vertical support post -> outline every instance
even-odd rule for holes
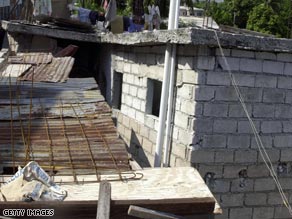
[[[111,191],[111,187],[110,183],[106,181],[102,181],[100,184],[99,193],[98,203],[97,210],[97,214],[96,219],[109,219],[110,217],[110,209]]]

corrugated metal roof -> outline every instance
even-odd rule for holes
[[[10,56],[8,59],[8,63],[19,64],[29,64],[36,65],[43,64],[47,64],[52,62],[53,57],[51,53],[18,53],[17,56]]]
[[[1,77],[17,77],[21,75],[25,72],[29,70],[32,66],[33,65],[27,64],[9,64],[11,65],[6,65],[6,67],[3,72],[0,73]]]
[[[34,81],[47,82],[65,82],[67,79],[71,71],[74,64],[74,58],[70,57],[63,57],[61,58],[52,58],[52,62],[48,64],[42,64],[38,66],[32,68],[25,74],[21,77],[21,80],[32,80],[32,77]]]
[[[65,83],[51,83],[33,82],[25,81],[20,83],[14,78],[11,79],[7,78],[0,81],[0,166],[17,169],[18,165],[24,165],[29,161],[33,160],[38,162],[44,169],[58,175],[66,175],[99,174],[111,172],[118,173],[121,171],[129,170],[128,157],[124,142],[118,138],[117,133],[111,118],[111,110],[100,93],[98,86],[93,78],[82,78],[70,79]]]

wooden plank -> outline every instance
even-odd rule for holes
[[[109,219],[110,217],[110,210],[111,192],[111,186],[109,182],[105,181],[104,181],[100,183],[99,196],[97,212],[97,219]]]
[[[144,219],[182,219],[184,218],[173,214],[166,213],[158,211],[152,210],[145,208],[137,206],[130,205],[128,212],[128,215],[133,216]]]

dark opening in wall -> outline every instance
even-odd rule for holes
[[[162,82],[157,80],[149,79],[148,78],[147,87],[147,100],[146,111],[147,113],[158,117],[159,116],[160,104],[161,98]]]
[[[113,78],[112,99],[112,107],[115,109],[121,109],[121,100],[122,90],[123,74],[118,72],[114,72]]]

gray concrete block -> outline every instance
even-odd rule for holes
[[[280,206],[282,207],[275,207],[274,219],[291,219],[291,215],[288,210],[285,206]]]
[[[276,53],[268,52],[257,52],[255,53],[256,59],[274,60],[277,60],[277,56]]]
[[[285,63],[284,70],[284,75],[290,75],[288,76],[292,75],[292,63]]]
[[[223,48],[223,52],[224,56],[227,56],[225,57],[230,56],[231,52],[231,49],[227,49]],[[219,48],[216,48],[215,54],[217,55],[215,56],[222,56],[221,51]]]
[[[230,215],[229,219],[251,219],[252,217],[252,208],[249,208],[245,207],[243,208],[231,208],[230,211]]]
[[[214,70],[215,64],[215,57],[209,56],[199,56],[197,59],[197,68],[203,70]]]
[[[244,194],[225,194],[221,195],[221,202],[220,204],[224,207],[231,207],[242,206],[243,204],[244,198]],[[232,209],[231,210],[232,212]]]
[[[268,204],[271,205],[282,205],[283,203],[282,197],[281,196],[279,192],[270,192],[272,193],[268,193]],[[289,197],[288,193],[285,193],[285,194],[287,198]]]
[[[192,99],[193,97],[193,93],[194,85],[185,84],[182,86],[177,88],[177,95],[180,97],[187,99]]]
[[[234,57],[240,57],[251,58],[255,58],[255,53],[256,52],[252,51],[237,49],[232,49],[231,54]]]
[[[205,104],[204,105],[204,109],[203,114],[204,116],[221,117],[226,117],[227,115],[228,109],[228,105],[226,104],[207,103]]]
[[[291,133],[292,131],[292,121],[284,121],[282,122],[283,124],[283,132],[286,133]]]
[[[215,99],[221,101],[237,101],[238,98],[235,90],[233,87],[217,87],[215,90]]]
[[[201,87],[196,87],[194,92],[194,94],[195,92],[194,97],[196,101],[209,101],[214,99],[215,97],[215,88],[210,86],[199,86]]]
[[[191,151],[190,158],[191,163],[214,163],[215,157],[215,152],[211,150],[206,150],[198,149],[200,150],[195,150]]]
[[[213,121],[212,119],[204,118],[193,118],[192,121],[192,128],[195,133],[211,133],[213,129]]]
[[[198,168],[198,170],[200,174],[203,178],[205,177],[207,173],[212,173],[214,174],[214,178],[217,179],[221,179],[223,174],[223,167],[219,165],[204,164],[200,164]]]
[[[290,90],[286,90],[286,96],[285,103],[287,103],[292,104],[292,91]]]
[[[213,131],[216,133],[235,133],[237,129],[237,121],[233,120],[215,120],[214,123]]]
[[[281,75],[284,74],[284,64],[283,62],[271,61],[264,61],[263,64],[263,72],[268,73]]]
[[[219,69],[221,67],[223,70],[228,71],[228,70],[235,71],[239,71],[239,64],[240,60],[239,58],[225,57],[225,59],[222,57],[217,57],[217,61],[219,65]],[[226,58],[226,62],[225,61]],[[227,62],[227,64],[225,63]]]
[[[226,148],[226,136],[224,135],[217,135],[214,134],[210,135],[204,135],[203,137],[203,141],[202,143],[204,148]]]
[[[242,171],[247,169],[247,166],[243,164],[242,165],[233,163],[234,164],[226,165],[224,166],[223,177],[226,179],[235,179],[239,177],[240,170],[241,171]]]
[[[184,69],[191,70],[193,69],[193,65],[194,59],[193,57],[183,56],[179,56],[178,59],[178,69]]]
[[[283,162],[291,162],[292,160],[292,149],[283,149],[281,150],[280,161]]]
[[[273,136],[267,135],[260,135],[260,137],[264,147],[267,148],[272,148],[273,146]],[[257,143],[254,136],[252,136],[251,139],[251,148],[255,148],[258,149]]]
[[[262,100],[262,94],[263,92],[261,88],[253,88],[241,87],[240,90],[241,93],[244,101],[247,102],[261,102]]]
[[[178,70],[178,74],[181,74],[182,76],[181,83],[200,84],[200,76],[197,71],[191,70]]]
[[[185,145],[190,145],[192,142],[192,133],[189,132],[185,130],[179,129],[178,136],[178,142],[179,142]]]
[[[216,179],[214,185],[214,189],[213,187],[212,192],[219,193],[225,193],[230,192],[230,181],[228,180],[220,179]]]
[[[279,61],[288,62],[292,62],[292,54],[288,53],[278,53],[277,56],[277,60]]]
[[[253,219],[273,219],[274,217],[274,207],[256,207],[258,208],[254,208]]]
[[[255,79],[255,87],[273,88],[276,88],[277,86],[277,77],[273,76],[263,75],[257,75]]]
[[[271,161],[272,162],[274,163],[279,161],[280,159],[280,150],[272,148],[268,148],[267,150],[266,148],[266,151]],[[258,159],[258,163],[262,163],[264,162],[260,153],[259,154]]]
[[[282,131],[282,122],[280,121],[263,121],[261,124],[261,132],[264,133],[281,133]]]
[[[275,106],[276,107],[275,110],[275,117],[278,118],[283,118],[287,119],[288,118],[292,118],[292,107],[289,105],[280,104]]]
[[[275,114],[275,105],[269,104],[256,104],[255,106],[254,104],[253,113],[253,117],[258,118],[274,118]]]
[[[264,164],[256,164],[254,165],[249,165],[247,169],[247,176],[253,178],[264,177],[268,177],[270,174],[269,170],[267,168]]]
[[[175,113],[174,124],[177,126],[182,128],[186,130],[188,129],[188,125],[189,117],[188,115],[179,111],[176,111]]]
[[[254,181],[253,179],[248,179],[238,178],[240,179],[235,179],[231,181],[231,192],[237,193],[238,192],[251,192],[253,191]]]
[[[251,139],[249,135],[235,135],[237,136],[233,135],[234,136],[230,135],[232,136],[228,136],[227,144],[227,148],[249,148],[250,146],[250,139]]]
[[[216,72],[208,72],[207,77],[207,84],[212,85],[230,85],[231,83],[231,81],[230,77],[228,73]]]
[[[292,180],[291,175],[290,177],[280,178],[279,180],[281,185],[284,190],[291,190]]]
[[[186,100],[182,100],[181,105],[181,112],[182,112],[188,115],[195,115],[196,111],[196,103],[194,101]]]
[[[255,163],[257,160],[257,154],[258,154],[257,150],[239,150],[235,152],[235,163]]]
[[[235,74],[233,75],[237,85],[240,86],[255,87],[255,75],[243,74]]]
[[[277,87],[279,88],[288,89],[292,89],[292,78],[290,77],[278,77],[278,82]]]
[[[241,71],[254,72],[261,73],[262,71],[263,66],[263,62],[262,60],[258,60],[243,58],[241,58],[240,63],[240,69]]]
[[[275,183],[273,179],[271,178],[264,178],[260,179],[255,179],[254,191],[256,192],[259,191],[273,191],[275,188]]]
[[[229,111],[228,116],[230,117],[234,117],[238,118],[241,117],[246,118],[246,114],[244,110],[243,109],[242,105],[238,103],[239,104],[230,104],[229,107]],[[252,105],[248,104],[246,105],[247,109],[248,112],[250,116],[251,115],[252,109]]]
[[[263,193],[248,193],[247,195],[246,193],[245,199],[244,201],[245,205],[250,206],[255,206],[266,205],[267,201],[267,194]]]
[[[172,144],[171,153],[183,159],[187,158],[186,157],[187,152],[187,148],[186,145],[185,145],[178,143],[173,142]]]
[[[250,124],[249,121],[239,121],[238,124],[238,133],[247,134],[252,134],[253,132]],[[254,121],[254,124],[257,130],[260,130],[260,122],[256,121]]]
[[[221,151],[216,151],[215,156],[215,163],[233,163],[234,159],[234,151],[232,150],[225,150]]]
[[[276,137],[275,135],[274,142],[274,146],[278,148],[288,147],[292,147],[292,136],[290,135],[277,135]]]
[[[263,102],[270,103],[284,103],[285,101],[285,92],[284,90],[274,89],[265,89],[263,95]]]

